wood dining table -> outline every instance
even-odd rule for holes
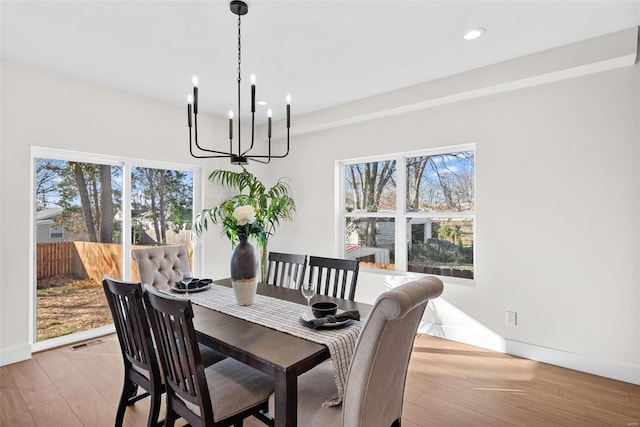
[[[274,418],[275,426],[297,426],[297,377],[331,357],[327,346],[282,332],[208,308],[193,304],[194,316],[194,325],[199,339],[203,344],[272,376],[274,380],[275,410]],[[306,300],[298,290],[264,284],[258,284],[257,294],[306,305]],[[372,305],[321,295],[315,295],[313,301],[334,301],[344,311],[358,310],[363,318],[370,312]],[[231,287],[231,279],[215,280],[212,286],[222,286]]]

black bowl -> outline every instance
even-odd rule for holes
[[[332,302],[322,301],[324,302],[317,302],[312,304],[311,307],[313,315],[317,318],[321,318],[330,315],[335,315],[337,311],[338,305]]]

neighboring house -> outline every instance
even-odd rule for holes
[[[68,234],[63,226],[56,225],[54,219],[63,212],[63,208],[57,206],[52,208],[47,208],[36,212],[36,238],[38,243],[42,243],[59,242],[67,240]]]
[[[55,218],[63,213],[63,208],[57,206],[37,211],[36,216],[36,233],[37,243],[48,243],[75,240],[88,241],[86,233],[80,235],[72,233],[64,228],[64,226],[56,224]],[[144,210],[139,210],[137,213],[144,230],[144,234],[138,243],[143,244],[157,244],[152,221],[149,214]],[[185,223],[182,230],[178,233],[168,230],[166,231],[167,239],[167,244],[191,244],[191,223]],[[122,216],[120,212],[116,212],[115,217],[116,222],[121,221]]]

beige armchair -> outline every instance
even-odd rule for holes
[[[382,427],[399,426],[401,421],[404,389],[408,365],[416,332],[428,301],[438,297],[443,292],[443,283],[437,277],[427,276],[393,289],[380,295],[363,326],[356,345],[346,384],[344,399],[341,407],[322,407],[322,403],[336,393],[332,363],[324,363],[299,377],[298,382],[298,424],[308,426]]]
[[[157,289],[165,289],[170,287],[175,281],[179,280],[180,272],[191,272],[191,265],[186,246],[182,245],[171,245],[169,246],[157,246],[134,249],[132,251],[132,256],[136,263],[140,282],[144,284],[149,284]]]

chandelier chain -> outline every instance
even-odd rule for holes
[[[238,17],[238,33],[237,37],[238,41],[238,59],[237,78],[238,82],[242,81],[241,80],[241,19],[239,14]]]

